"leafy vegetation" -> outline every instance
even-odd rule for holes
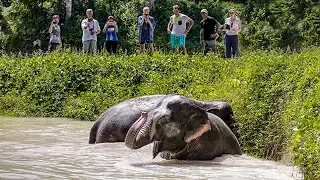
[[[226,100],[232,104],[241,128],[241,142],[246,153],[253,156],[276,160],[291,161],[301,167],[306,179],[320,179],[320,142],[320,118],[319,113],[320,103],[320,48],[297,54],[281,54],[261,52],[249,53],[238,59],[226,59],[218,58],[213,55],[206,56],[196,55],[184,56],[168,54],[166,55],[157,53],[152,56],[108,56],[104,54],[89,56],[68,51],[62,52],[56,52],[48,55],[40,54],[35,54],[31,57],[25,57],[17,55],[5,56],[0,57],[0,115],[25,116],[66,117],[84,120],[95,120],[107,108],[121,101],[134,97],[152,94],[166,94],[175,93],[201,100],[211,101],[221,99]]]

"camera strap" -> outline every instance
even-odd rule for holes
[[[95,23],[92,17],[92,20],[89,26],[89,29],[92,29],[90,28],[94,29],[94,23]],[[88,21],[89,23],[89,18]]]

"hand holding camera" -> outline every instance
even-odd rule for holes
[[[229,30],[231,29],[229,24],[225,24],[226,29]]]
[[[89,28],[90,33],[92,36],[95,32],[94,28]]]

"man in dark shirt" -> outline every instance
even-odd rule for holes
[[[220,28],[220,23],[212,17],[208,16],[208,12],[206,9],[202,9],[201,11],[201,15],[203,19],[200,24],[201,25],[200,36],[200,42],[204,51],[205,56],[206,55],[208,51],[213,51],[214,53],[218,52],[216,50],[216,39],[219,37],[218,32]]]

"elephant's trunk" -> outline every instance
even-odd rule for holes
[[[137,149],[143,147],[143,146],[148,144],[151,143],[149,136],[151,123],[151,120],[147,121],[147,114],[146,112],[142,112],[140,118],[132,125],[127,133],[125,140],[125,145],[129,148],[133,149]]]

